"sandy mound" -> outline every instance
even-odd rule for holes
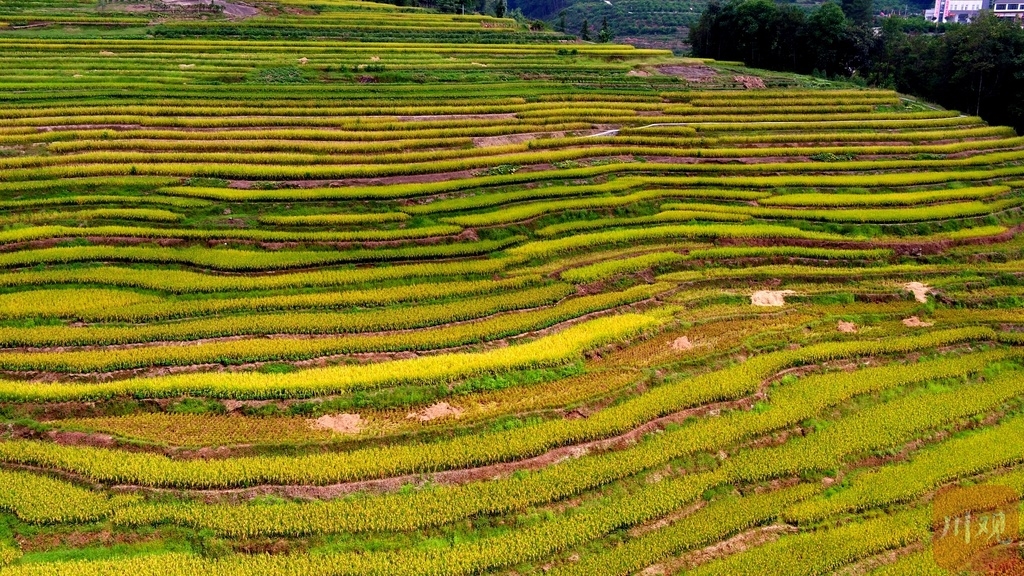
[[[735,81],[743,85],[745,89],[765,89],[766,87],[763,80],[761,78],[754,76],[749,76],[739,75],[734,77],[734,81]]]
[[[848,322],[840,320],[837,326],[838,331],[844,333],[857,333],[857,328],[856,324],[852,322]]]
[[[649,72],[641,70],[630,70],[627,74],[627,76],[632,77],[648,77],[652,74]]]
[[[685,351],[694,349],[694,344],[689,340],[687,336],[683,336],[676,339],[670,343],[670,347],[674,350],[679,351]]]
[[[298,63],[301,65],[304,65],[308,63],[309,61],[309,59],[305,57],[303,57],[298,59]]]
[[[905,290],[913,293],[916,301],[923,303],[927,302],[927,294],[931,291],[931,287],[928,286],[919,282],[910,282],[904,285]]]
[[[110,51],[103,50],[98,53],[102,56],[113,56],[116,54]]]
[[[779,307],[785,305],[784,296],[796,293],[791,290],[772,291],[768,290],[762,291],[758,291],[751,295],[751,303],[755,306],[768,306]]]
[[[934,325],[934,322],[924,322],[920,320],[918,316],[913,316],[902,320],[903,324],[908,327],[929,327]]]
[[[364,427],[364,422],[359,414],[342,413],[334,415],[325,415],[320,417],[309,422],[314,429],[329,430],[345,434],[358,434]]]
[[[430,421],[451,416],[457,418],[463,411],[462,409],[451,405],[446,402],[439,402],[428,407],[418,412],[412,412],[407,415],[407,419],[415,419],[424,422]]]

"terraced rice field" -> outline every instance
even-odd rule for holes
[[[10,29],[0,42],[0,575],[542,574],[953,574],[932,554],[932,500],[940,489],[967,484],[1024,489],[1024,331],[1023,140],[1011,130],[885,92],[766,76],[763,90],[744,90],[716,66],[617,45],[564,44],[552,33],[525,31],[510,20],[442,16],[370,3],[260,4],[261,15],[248,20],[175,20],[39,2],[3,8],[8,22],[86,26],[60,38]],[[143,24],[152,38],[110,38],[110,31]]]

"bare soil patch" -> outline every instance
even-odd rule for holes
[[[767,87],[761,77],[744,75],[738,75],[734,76],[734,80],[738,83],[742,84],[746,89],[764,89]]]
[[[460,407],[453,406],[446,402],[438,402],[418,412],[412,412],[407,415],[407,419],[415,419],[424,422],[432,421],[437,419],[451,417],[459,418],[463,411]]]
[[[651,76],[651,73],[643,70],[630,70],[626,75],[630,77],[647,77]]]
[[[843,333],[857,333],[857,327],[855,323],[840,320],[838,321],[837,330]]]
[[[755,292],[751,296],[751,304],[755,306],[774,307],[780,307],[785,305],[784,296],[796,293],[791,290],[763,290]]]
[[[694,349],[694,345],[687,336],[681,336],[672,342],[670,346],[673,350],[680,351],[686,351]]]
[[[328,430],[345,434],[357,434],[361,432],[366,425],[359,414],[341,413],[343,414],[325,415],[309,422],[313,429]]]
[[[918,316],[912,316],[902,320],[903,324],[908,327],[930,327],[935,324],[932,322],[925,322],[921,320]]]
[[[927,294],[931,292],[931,287],[919,282],[910,282],[903,285],[905,290],[912,293],[917,301],[923,303],[927,303]]]

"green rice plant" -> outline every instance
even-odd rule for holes
[[[821,220],[831,222],[856,222],[860,223],[877,222],[889,223],[942,220],[971,217],[996,213],[1020,206],[1024,201],[1016,198],[989,203],[977,202],[968,202],[945,204],[915,208],[862,208],[851,210],[803,210],[707,204],[677,203],[661,205],[663,210],[684,210],[717,211],[733,214],[744,214],[755,218]]]
[[[517,291],[503,292],[470,300],[349,312],[312,311],[279,313],[250,311],[246,314],[187,319],[174,322],[119,326],[90,325],[80,326],[0,327],[0,341],[5,346],[57,346],[104,345],[167,341],[179,341],[247,335],[298,334],[333,334],[399,330],[459,322],[501,312],[539,307],[557,302],[573,292],[572,286],[560,283],[528,288]],[[152,299],[132,299],[117,295],[110,302],[115,305],[152,304]]]
[[[894,354],[992,338],[992,329],[970,328],[881,340],[823,344],[754,357],[747,363],[662,386],[581,420],[553,420],[531,427],[463,437],[427,444],[388,446],[325,456],[250,458],[206,462],[176,462],[161,456],[22,441],[0,442],[0,460],[72,471],[100,481],[157,485],[218,487],[264,483],[305,483],[322,484],[432,470],[474,466],[536,455],[558,446],[619,434],[665,414],[711,402],[739,398],[756,392],[763,380],[790,366],[862,355]],[[970,375],[1007,356],[998,352],[921,365],[888,367],[877,372],[886,377],[864,378],[862,373],[811,378],[788,393],[786,387],[775,393],[780,410],[761,413],[742,413],[726,421],[710,420],[696,428],[685,428],[649,445],[649,450],[632,453],[628,461],[614,463],[616,473],[655,467],[670,459],[703,450],[718,449],[723,443],[798,423],[828,407],[857,395],[925,380]],[[64,384],[59,387],[13,383],[3,392],[6,398],[33,397],[43,394],[83,393],[89,386]],[[578,338],[592,328],[614,326],[620,319],[635,320],[627,315],[588,322],[561,334]],[[284,375],[251,375],[258,379],[292,381],[304,374],[318,378],[324,370]],[[550,345],[559,341],[547,338],[538,340],[530,350],[550,351]],[[448,359],[482,361],[494,353],[479,355],[447,355]],[[427,359],[386,363],[384,369],[423,364]],[[335,371],[371,372],[371,366],[327,369]],[[457,362],[448,362],[447,370],[464,370]],[[113,385],[92,385],[110,391]],[[204,394],[216,394],[216,390],[204,388]],[[236,381],[250,375],[232,375]]]
[[[861,559],[922,541],[929,536],[930,516],[926,508],[918,508],[888,516],[852,523],[841,527],[783,537],[776,541],[700,566],[688,573],[698,576],[727,575],[731,576],[768,575],[772,576],[818,574],[828,573]]]
[[[785,517],[790,521],[801,523],[819,521],[826,517],[849,511],[855,512],[870,508],[882,507],[911,501],[947,482],[1021,462],[1024,458],[1024,450],[1016,441],[1024,431],[1024,418],[1015,417],[994,427],[984,429],[962,438],[956,438],[915,454],[909,462],[892,464],[854,476],[852,485],[827,497],[816,498],[787,510]]]
[[[183,215],[171,211],[154,209],[124,208],[99,208],[73,211],[55,212],[34,212],[14,214],[7,216],[0,217],[0,225],[27,224],[72,220],[79,221],[86,221],[99,219],[104,220],[108,219],[157,222],[177,222],[183,219]]]
[[[987,186],[952,189],[897,193],[843,194],[814,193],[804,194],[785,194],[759,200],[758,204],[766,206],[799,206],[822,207],[867,206],[910,206],[955,200],[973,200],[1002,195],[1010,192],[1010,186]]]
[[[4,489],[0,495],[0,508],[13,513],[20,519],[27,522],[45,524],[90,522],[107,516],[117,507],[140,501],[140,496],[120,495],[112,497],[45,476],[21,471],[7,470],[0,470],[0,476]]]
[[[106,372],[155,366],[188,366],[214,363],[229,364],[276,361],[294,361],[339,354],[442,349],[488,341],[546,328],[561,322],[650,298],[666,288],[665,284],[639,286],[622,291],[567,299],[553,306],[473,321],[395,333],[313,338],[279,338],[237,339],[214,342],[197,343],[190,346],[153,346],[115,349],[44,352],[0,352],[0,365],[9,370],[42,370],[70,373]]]
[[[712,222],[743,222],[751,219],[749,215],[710,211],[667,210],[653,215],[628,218],[600,218],[592,220],[569,221],[544,227],[535,231],[537,235],[543,237],[555,236],[569,232],[578,232],[611,227],[628,226],[633,226],[645,224],[662,224],[674,222],[686,222],[693,223],[701,221]]]
[[[588,283],[613,277],[619,274],[636,272],[648,269],[675,264],[685,260],[684,256],[675,252],[655,252],[631,258],[608,260],[585,266],[570,269],[560,273],[560,277],[564,280],[575,283]]]
[[[101,237],[105,236],[160,239],[177,238],[193,240],[207,240],[218,239],[281,242],[346,242],[387,241],[448,236],[462,231],[461,227],[449,225],[437,225],[414,228],[401,228],[389,230],[369,230],[345,232],[326,231],[306,232],[293,232],[235,229],[172,229],[118,226],[73,227],[65,226],[40,226],[0,231],[0,244],[31,241],[52,238]]]
[[[276,252],[219,248],[191,247],[182,249],[140,246],[117,247],[107,246],[79,246],[25,250],[0,254],[0,268],[24,267],[42,264],[65,264],[79,262],[112,262],[182,264],[215,270],[242,271],[279,270],[359,262],[386,262],[390,260],[412,260],[480,255],[489,253],[519,242],[524,237],[510,237],[503,240],[455,243],[395,248],[360,249],[339,251],[294,251],[284,250]],[[442,265],[431,263],[427,268],[440,271]],[[227,284],[246,284],[254,281],[236,280]],[[272,285],[275,281],[263,280],[263,284]],[[494,269],[495,264],[480,267]],[[357,273],[353,278],[365,275]]]
[[[407,220],[411,217],[403,212],[385,212],[383,213],[351,214],[318,214],[286,216],[259,216],[259,222],[265,224],[292,226],[314,226],[355,225],[391,222],[399,222]]]
[[[17,200],[0,200],[0,207],[13,209],[30,208],[45,206],[107,204],[127,205],[146,204],[154,204],[185,208],[208,207],[211,203],[203,200],[156,196],[138,196],[93,194],[95,195],[84,195],[66,196]]]
[[[246,372],[225,375],[206,373],[131,379],[100,384],[83,384],[63,383],[59,386],[0,381],[0,397],[8,401],[102,398],[129,395],[137,397],[169,397],[200,393],[204,396],[234,398],[307,397],[360,389],[368,389],[407,384],[438,384],[485,373],[558,365],[577,359],[583,351],[614,341],[627,339],[656,326],[660,320],[637,314],[626,314],[592,320],[526,344],[479,353],[455,353],[364,365],[317,368],[286,374],[270,374]]]
[[[767,194],[743,191],[712,190],[645,190],[622,196],[604,196],[570,200],[541,202],[508,207],[492,212],[447,218],[442,221],[466,227],[491,226],[516,222],[555,212],[571,210],[592,210],[625,206],[636,203],[660,198],[687,197],[694,198],[746,199],[751,200],[767,197]]]
[[[530,258],[544,258],[567,252],[597,246],[630,243],[654,242],[669,239],[699,239],[738,238],[803,239],[841,241],[849,239],[841,235],[829,233],[805,231],[794,227],[767,225],[698,224],[694,225],[674,225],[632,229],[626,229],[577,235],[559,239],[529,242],[508,250],[509,255]]]
[[[539,276],[523,275],[503,280],[456,281],[443,283],[402,285],[375,289],[320,293],[234,298],[167,299],[123,290],[79,288],[75,289],[44,289],[0,294],[0,318],[42,318],[46,317],[69,318],[92,322],[141,322],[229,313],[260,313],[277,310],[329,309],[348,308],[353,306],[380,307],[406,302],[427,302],[464,296],[493,294],[525,288],[542,283]]]

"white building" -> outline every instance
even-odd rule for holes
[[[999,17],[1020,19],[1024,18],[1024,3],[991,2],[995,15]]]
[[[933,9],[925,11],[925,18],[930,21],[939,22],[959,22],[964,23],[973,20],[981,10],[989,10],[994,12],[997,17],[1024,19],[1024,4],[1024,0],[1014,3],[1003,0],[935,0],[935,4]]]
[[[984,9],[989,0],[935,0],[935,4],[934,9],[926,13],[926,18],[939,22],[968,22],[976,16],[980,10]]]

